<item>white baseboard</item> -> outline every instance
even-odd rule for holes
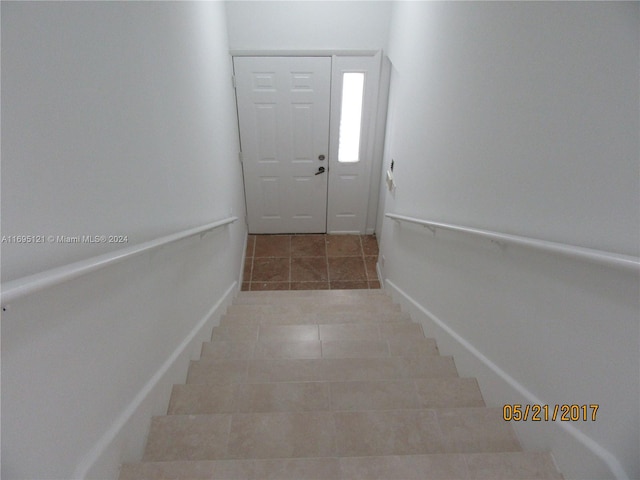
[[[383,276],[379,261],[376,264],[376,271],[378,279],[378,280],[380,283],[382,289],[385,289],[385,284],[383,281]]]
[[[328,231],[327,234],[334,235],[361,235],[362,233],[361,231],[357,230],[331,230],[333,231]]]
[[[158,369],[83,459],[76,469],[73,478],[84,479],[97,479],[118,478],[121,463],[140,459],[143,452],[152,415],[165,414],[172,386],[179,383],[184,383],[190,360],[198,358],[202,342],[210,340],[213,327],[219,324],[222,315],[235,296],[238,284],[234,281],[220,298],[194,327],[174,351]]]
[[[248,242],[248,238],[249,234],[247,233],[245,236],[241,258],[241,262],[239,268],[240,273],[237,288],[237,292],[240,292],[242,288],[242,284],[244,280],[244,268],[246,260],[246,255]]]
[[[461,336],[446,323],[420,304],[398,286],[387,278],[384,283],[385,288],[406,312],[410,313],[413,320],[422,325],[426,335],[435,338],[442,353],[453,356],[457,367],[462,376],[472,376],[477,379],[488,406],[501,406],[507,403],[534,404],[545,405],[545,401],[538,398],[523,385],[504,371],[501,367],[490,360],[469,341]],[[522,422],[514,422],[513,426],[524,448],[550,451],[566,480],[573,478],[601,480],[605,478],[620,480],[629,480],[628,475],[616,457],[593,440],[568,422],[555,421],[542,423]],[[378,275],[382,274],[378,265]]]

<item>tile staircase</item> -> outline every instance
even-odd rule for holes
[[[186,384],[174,386],[167,415],[153,418],[142,462],[122,465],[120,480],[165,479],[273,479],[382,480],[417,479],[562,479],[549,453],[523,452],[510,424],[503,421],[500,408],[486,408],[475,378],[459,378],[452,357],[439,355],[435,341],[424,336],[421,326],[412,322],[381,290],[337,290],[329,291],[297,291],[241,292],[213,332],[212,341],[203,344],[201,358],[191,363]]]

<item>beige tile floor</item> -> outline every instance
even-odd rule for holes
[[[380,285],[376,270],[378,251],[377,238],[373,235],[249,235],[246,254],[242,290],[315,290],[338,289],[379,289]]]
[[[421,325],[412,322],[381,290],[333,291],[242,292],[214,328],[211,340],[203,344],[200,359],[191,361],[186,384],[174,386],[166,415],[153,418],[142,463],[124,465],[119,480],[178,480],[182,479],[377,480],[403,479],[422,480],[505,480],[562,479],[550,455],[544,452],[523,452],[511,425],[502,419],[502,408],[487,408],[475,378],[459,378],[453,357],[440,355],[435,340],[424,336]]]

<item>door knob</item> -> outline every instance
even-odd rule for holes
[[[325,168],[323,167],[319,167],[317,172],[314,174],[317,175],[321,174],[325,172]]]

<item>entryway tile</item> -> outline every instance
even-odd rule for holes
[[[291,257],[325,257],[326,255],[325,235],[295,235],[291,237]]]
[[[291,259],[291,282],[310,281],[318,282],[328,280],[327,262],[326,257],[295,257]]]
[[[257,257],[290,257],[290,245],[291,235],[260,235],[256,237],[255,251],[254,256]]]
[[[329,278],[331,282],[338,281],[367,281],[363,257],[352,257],[328,258],[329,272]]]
[[[344,256],[356,256],[363,255],[362,248],[359,235],[327,235],[326,241],[327,247],[327,254],[329,257]]]
[[[313,234],[273,235],[252,235],[248,235],[245,264],[241,289],[245,291],[274,290],[324,290],[377,289],[381,288],[376,269],[378,250],[377,238],[373,235],[335,235]]]
[[[255,257],[252,273],[252,282],[286,282],[290,281],[290,262],[289,258],[261,258]]]
[[[264,291],[285,290],[289,290],[290,286],[290,282],[265,282],[255,281],[250,283],[250,291]]]
[[[246,253],[246,257],[252,257],[254,256],[254,252],[256,236],[254,235],[248,235],[247,242]]]
[[[362,244],[363,252],[365,256],[377,256],[379,249],[376,236],[371,235],[364,235],[360,237]]]
[[[369,289],[369,283],[365,281],[330,281],[330,290],[346,290],[365,289]]]
[[[290,287],[291,290],[329,290],[329,282],[291,282]]]
[[[377,256],[365,256],[364,258],[367,277],[369,281],[378,281],[377,270],[376,266],[377,262]]]

